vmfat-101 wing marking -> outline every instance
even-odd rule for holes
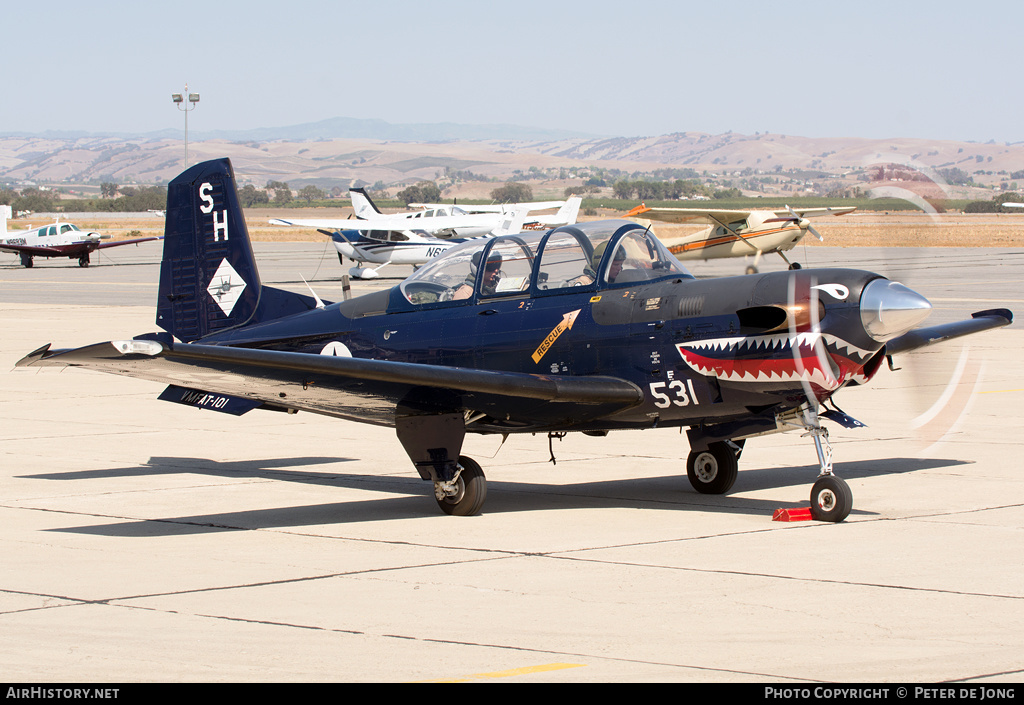
[[[166,345],[149,339],[100,343],[76,349],[50,351],[48,344],[24,357],[16,366],[76,366],[214,393],[259,400],[270,407],[306,411],[383,425],[393,425],[398,405],[424,413],[471,412],[540,429],[553,424],[586,421],[640,404],[644,393],[630,381],[604,376],[578,377],[502,372],[247,348],[193,344]]]

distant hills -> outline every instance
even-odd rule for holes
[[[238,141],[306,141],[344,139],[362,139],[415,142],[438,142],[458,140],[478,140],[503,139],[534,141],[573,138],[593,139],[599,136],[580,132],[525,127],[507,124],[471,125],[446,122],[435,123],[394,124],[378,119],[364,119],[337,117],[320,121],[289,126],[260,128],[241,130],[190,130],[190,139],[197,141],[217,140]],[[48,131],[40,133],[14,132],[0,132],[0,138],[30,138],[37,137],[67,140],[98,138],[112,138],[126,140],[141,140],[184,139],[184,131],[177,129],[165,129],[159,131],[144,133],[115,133],[111,132],[93,133],[81,131]]]
[[[241,182],[263,186],[268,180],[287,181],[294,189],[310,183],[328,189],[360,184],[395,186],[457,174],[460,183],[450,195],[464,195],[466,189],[487,192],[496,180],[529,179],[553,194],[596,174],[608,179],[697,177],[751,193],[798,192],[830,193],[840,188],[859,189],[881,172],[888,181],[937,181],[948,196],[973,198],[993,189],[1024,188],[1024,144],[959,142],[916,139],[810,138],[789,135],[681,132],[651,137],[610,137],[506,125],[404,124],[339,117],[295,126],[237,131],[190,131],[190,161],[230,156]],[[28,184],[166,183],[183,169],[182,131],[169,130],[141,135],[52,132],[38,134],[0,133],[0,183]],[[901,165],[901,169],[878,169],[879,165]]]

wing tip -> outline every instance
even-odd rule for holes
[[[1006,319],[1006,323],[1002,325],[1012,324],[1013,320],[1013,313],[1009,309],[1001,308],[996,309],[989,309],[973,313],[971,315],[973,319],[984,318],[996,318],[1000,317]]]
[[[26,355],[15,363],[15,367],[23,367],[32,366],[44,358],[51,348],[52,343],[47,343]]]

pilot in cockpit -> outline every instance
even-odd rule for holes
[[[481,295],[489,295],[495,293],[501,277],[502,256],[498,251],[492,251],[487,259],[481,284]],[[472,295],[481,257],[483,251],[478,251],[472,257],[470,271],[464,283],[454,292],[453,300],[469,299]]]

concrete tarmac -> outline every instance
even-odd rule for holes
[[[11,682],[602,681],[914,683],[952,681],[1015,683],[1024,675],[1024,441],[1024,381],[1019,364],[1024,328],[1021,323],[896,360],[903,370],[883,369],[868,387],[844,390],[836,397],[843,410],[869,425],[854,431],[830,426],[837,473],[853,487],[855,509],[843,524],[772,522],[774,509],[805,506],[818,469],[812,441],[793,432],[748,441],[735,488],[726,496],[700,496],[685,479],[686,436],[671,430],[613,433],[603,439],[574,434],[553,442],[554,465],[545,436],[468,437],[465,449],[487,472],[490,493],[482,515],[465,518],[443,516],[391,430],[319,417],[254,412],[239,418],[157,401],[161,385],[81,370],[14,370],[15,361],[43,343],[72,347],[152,331],[160,249],[159,243],[110,250],[85,270],[68,260],[40,260],[28,271],[11,256],[0,262],[0,673]],[[906,271],[905,281],[933,300],[937,322],[998,306],[1024,311],[1024,252],[986,249],[917,251],[816,248],[796,258],[810,264]],[[341,298],[340,265],[319,243],[256,243],[264,283],[305,291],[304,277],[324,300]],[[909,422],[942,396],[955,376],[950,405],[921,430]],[[742,272],[740,260],[688,264],[698,277]],[[397,283],[410,269],[398,266],[373,283],[354,283],[356,292]],[[767,257],[761,271],[779,267]]]

